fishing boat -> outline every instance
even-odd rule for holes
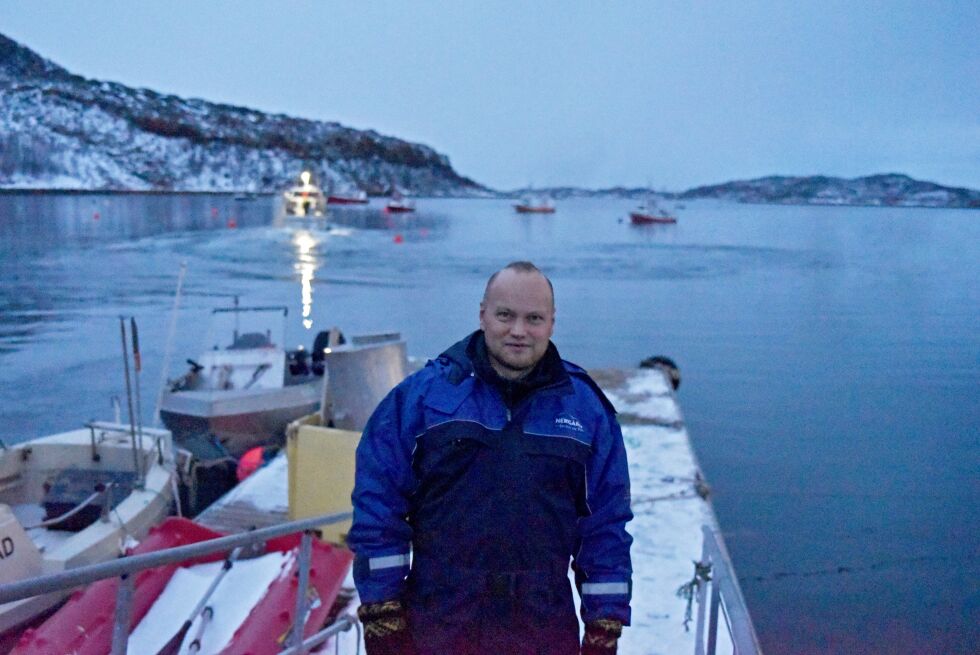
[[[115,423],[92,423],[85,427],[6,446],[0,452],[0,583],[7,583],[114,559],[122,554],[122,544],[129,538],[139,538],[170,513],[175,481],[174,454],[170,432]],[[68,595],[70,588],[0,605],[0,633],[7,633],[49,609]]]
[[[315,184],[311,171],[303,171],[298,182],[283,193],[283,202],[284,212],[287,217],[308,218],[325,216],[327,200],[321,189]]]
[[[172,654],[187,652],[196,641],[194,652],[269,655],[282,651],[282,638],[289,635],[295,615],[300,536],[295,534],[267,540],[261,553],[249,557],[217,553],[188,560],[180,566],[170,565],[147,570],[137,577],[132,592],[132,619],[127,648],[129,653]],[[117,578],[98,581],[76,595],[38,628],[24,632],[11,655],[105,655],[113,645],[113,620],[119,584]],[[309,556],[309,582],[303,632],[306,637],[317,631],[326,620],[354,558],[348,549],[313,539]],[[141,555],[221,538],[223,534],[184,518],[171,517],[152,530],[148,537],[128,554]],[[198,612],[189,612],[189,598],[195,603],[201,597],[208,603]]]
[[[632,225],[669,224],[673,224],[677,222],[676,217],[666,210],[660,207],[652,195],[649,195],[643,203],[635,210],[629,213]]]
[[[369,202],[366,191],[359,189],[341,189],[333,191],[327,196],[327,204],[346,205],[363,205]]]
[[[388,213],[409,213],[415,211],[415,204],[413,200],[407,198],[399,191],[395,189],[392,194],[385,207],[384,211]]]
[[[539,214],[550,214],[555,212],[556,208],[553,200],[550,196],[539,194],[526,194],[518,203],[514,204],[514,208],[517,213],[526,214],[532,213]]]
[[[318,334],[311,354],[303,346],[288,351],[283,345],[288,310],[285,306],[262,307],[239,307],[236,299],[234,307],[212,309],[212,325],[207,343],[213,345],[195,359],[188,359],[189,368],[185,374],[169,383],[160,400],[160,418],[180,445],[201,434],[213,434],[231,456],[237,457],[254,446],[281,443],[286,425],[296,418],[313,412],[319,407],[323,379],[322,350],[341,344],[342,335],[336,330]]]

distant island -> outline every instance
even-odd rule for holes
[[[377,196],[396,186],[415,195],[468,197],[517,196],[528,190],[496,191],[456,172],[447,158],[430,147],[367,130],[357,130],[333,122],[315,121],[171,95],[80,77],[0,34],[0,190],[32,189],[114,191],[233,192],[280,192],[304,169],[312,170],[324,187],[355,187]],[[824,176],[773,176],[657,194],[678,200],[711,198],[745,203],[970,208],[980,208],[980,191],[944,186],[893,173],[847,179]],[[590,196],[642,198],[649,189],[619,187],[595,190],[570,187],[535,189],[558,198]]]
[[[824,176],[789,177],[785,176],[771,176],[745,181],[732,181],[723,184],[697,187],[675,195],[681,199],[716,198],[748,203],[792,204],[797,205],[839,205],[968,208],[980,208],[980,191],[963,188],[948,187],[931,182],[915,180],[905,174],[889,173],[848,179]]]
[[[980,191],[965,188],[949,187],[930,182],[916,180],[904,174],[890,173],[872,175],[850,179],[817,175],[811,176],[770,176],[751,180],[731,181],[715,185],[697,187],[681,192],[658,191],[653,194],[659,197],[674,200],[716,199],[745,203],[768,204],[852,206],[980,208]],[[560,200],[575,197],[612,197],[641,199],[650,194],[651,189],[640,187],[616,187],[596,189],[563,186],[535,190]],[[514,196],[529,193],[529,189],[517,189],[508,194]]]

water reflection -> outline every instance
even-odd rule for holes
[[[306,229],[297,229],[293,235],[292,241],[296,251],[297,260],[293,267],[300,276],[303,325],[307,330],[312,329],[313,324],[312,315],[313,293],[313,284],[315,272],[319,265],[316,248],[319,242],[314,233]]]

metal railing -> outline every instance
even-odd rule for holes
[[[737,655],[761,655],[761,648],[729,557],[723,543],[710,526],[704,524],[702,558],[697,567],[709,573],[697,583],[697,599],[698,605],[696,629],[695,655],[716,655],[719,651]],[[706,608],[708,614],[706,627],[705,620]],[[710,602],[707,596],[710,586]],[[725,630],[719,631],[722,623]]]
[[[64,571],[0,585],[0,604],[90,584],[106,578],[119,577],[113,630],[112,655],[125,655],[128,637],[135,575],[140,571],[239,548],[257,548],[270,538],[303,532],[298,559],[299,582],[297,590],[296,617],[305,617],[309,610],[307,594],[313,535],[316,528],[352,519],[352,512],[342,512],[322,515],[276,525],[244,533],[235,534],[191,544],[79,567]],[[320,644],[333,635],[359,625],[352,616],[341,616],[336,622],[303,641],[305,620],[295,620],[291,636],[282,655],[303,655],[311,648]]]

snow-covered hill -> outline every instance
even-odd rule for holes
[[[889,206],[948,207],[953,208],[980,208],[980,191],[949,187],[930,182],[916,180],[906,175],[893,173],[847,179],[823,176],[790,177],[772,176],[752,180],[728,182],[724,184],[694,188],[679,194],[679,198],[720,198],[752,203]]]
[[[289,185],[303,168],[312,168],[323,184],[354,185],[379,194],[393,184],[418,195],[458,195],[483,194],[484,188],[454,171],[447,157],[424,145],[411,143],[371,131],[352,130],[337,123],[308,120],[131,88],[117,83],[89,80],[71,73],[0,34],[0,188],[210,191],[277,191]]]

